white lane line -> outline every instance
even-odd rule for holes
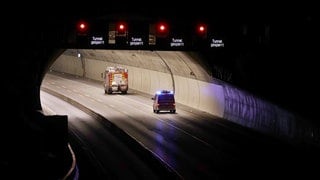
[[[214,149],[214,147],[210,144],[203,140],[193,135],[182,129],[167,122],[161,119],[158,119],[163,122],[169,126],[170,126],[188,135],[197,140],[210,147]]]

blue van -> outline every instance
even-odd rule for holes
[[[158,113],[161,111],[167,111],[171,113],[175,113],[176,111],[175,100],[173,91],[163,90],[161,91],[157,91],[153,98],[153,111],[154,113]]]

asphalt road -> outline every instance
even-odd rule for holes
[[[80,154],[85,155],[84,161],[98,162],[90,168],[96,172],[92,174],[98,178],[125,179],[164,179],[158,172],[166,172],[166,177],[185,179],[218,179],[241,178],[254,179],[303,177],[301,178],[319,177],[317,171],[319,167],[319,149],[303,144],[292,144],[259,133],[201,111],[178,104],[176,114],[164,113],[157,114],[153,113],[151,96],[131,90],[125,95],[116,94],[106,95],[101,83],[83,79],[72,76],[47,74],[42,85],[42,89],[57,93],[67,101],[89,110],[102,118],[92,117],[69,105],[48,95],[42,96],[41,100],[45,107],[57,114],[67,114],[69,118],[69,126],[72,136],[71,140],[75,142],[75,147]],[[136,152],[137,144],[145,150],[146,154],[151,154],[158,160],[162,162],[165,168],[161,168],[154,164],[149,166],[151,161],[143,159],[142,151]],[[110,124],[122,130],[122,134],[136,141],[135,148],[131,148],[125,137],[110,129]],[[165,171],[168,167],[170,172]]]

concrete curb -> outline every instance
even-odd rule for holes
[[[61,179],[64,180],[78,180],[79,178],[79,173],[76,162],[76,157],[73,151],[71,146],[69,145],[71,144],[68,144],[68,148],[70,152],[72,160],[72,163],[70,168],[66,175]]]

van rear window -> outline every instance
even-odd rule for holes
[[[174,102],[174,96],[171,94],[167,94],[169,95],[161,95],[158,97],[158,101],[161,102]]]

